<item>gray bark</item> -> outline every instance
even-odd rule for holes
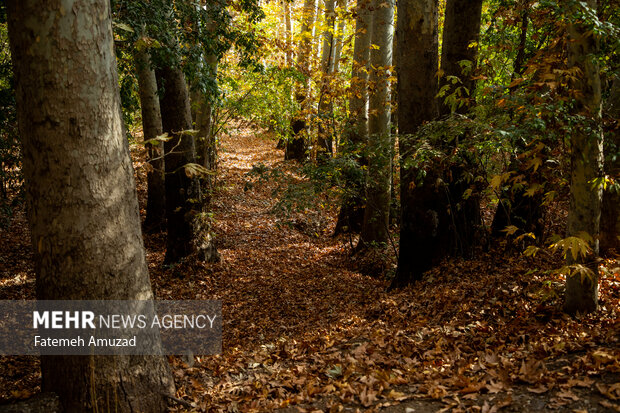
[[[380,243],[387,243],[388,237],[390,200],[391,194],[391,166],[393,153],[390,126],[390,85],[389,78],[391,73],[393,36],[394,4],[391,0],[375,0],[373,4],[374,8],[371,43],[376,47],[371,50],[370,63],[371,68],[369,82],[370,88],[369,111],[368,166],[368,175],[366,181],[366,201],[363,225],[361,235],[361,243],[366,244],[373,242]]]
[[[367,142],[368,133],[368,73],[370,58],[370,43],[372,26],[372,17],[369,10],[369,0],[358,0],[356,11],[357,15],[356,20],[356,31],[353,54],[353,62],[351,82],[351,97],[349,102],[350,116],[350,140],[358,144]]]
[[[350,85],[351,93],[349,101],[349,116],[344,143],[347,152],[354,153],[364,148],[368,140],[368,73],[370,58],[370,44],[372,25],[372,17],[370,13],[370,0],[358,0],[356,7],[356,22],[351,81]],[[335,230],[335,235],[345,232],[361,230],[364,215],[363,204],[364,187],[362,181],[355,178],[359,174],[352,171],[347,179],[346,190],[339,213]],[[365,163],[365,159],[361,159],[359,163]]]
[[[212,117],[214,97],[202,94],[199,98],[198,107],[196,111],[196,128],[198,131],[196,138],[198,160],[201,165],[208,170],[215,173],[217,160],[217,155],[216,138],[213,133]],[[210,55],[205,58],[205,64],[210,66],[212,74],[215,80],[218,63],[216,56]],[[207,175],[203,180],[206,186],[206,191],[211,192],[214,188],[214,182],[213,175]],[[209,198],[211,194],[206,194]]]
[[[161,114],[155,73],[151,65],[149,50],[142,46],[134,52],[135,57],[140,98],[144,140],[149,141],[163,134]],[[159,232],[165,228],[165,186],[164,179],[165,165],[163,147],[163,141],[155,145],[151,144],[146,145],[149,168],[147,175],[147,206],[144,227],[146,232]]]
[[[137,196],[127,141],[123,132],[109,2],[101,0],[10,0],[8,4],[9,30],[16,81],[16,94],[23,151],[23,163],[29,219],[37,278],[36,283],[37,299],[76,300],[112,299],[151,300],[153,296],[149,279],[141,233]],[[163,357],[129,356],[47,356],[41,358],[42,390],[56,392],[66,412],[110,409],[105,396],[115,394],[112,409],[120,411],[166,411],[165,395],[175,390],[167,362]]]
[[[337,4],[340,16],[338,20],[334,41],[334,51],[330,69],[331,72],[337,74],[339,71],[339,65],[341,57],[343,42],[342,42],[345,26],[346,20],[345,16],[347,7],[347,0],[338,0]]]
[[[285,33],[285,39],[286,49],[285,54],[286,58],[285,63],[287,68],[293,64],[293,55],[292,34],[291,13],[290,6],[290,2],[287,0],[283,0],[284,6]]]
[[[573,87],[581,92],[577,102],[577,110],[586,117],[585,124],[575,130],[571,137],[571,183],[567,235],[578,236],[584,232],[593,238],[591,245],[593,253],[584,259],[578,259],[577,262],[588,266],[592,271],[592,277],[581,277],[579,273],[567,277],[564,310],[569,313],[595,311],[598,307],[598,277],[595,257],[598,253],[602,187],[592,185],[592,181],[602,176],[603,156],[603,138],[600,128],[601,106],[601,88],[598,63],[590,57],[596,50],[596,40],[592,35],[587,33],[587,27],[574,23],[569,26],[569,67],[578,67],[582,77],[574,82]],[[587,5],[596,11],[596,0],[588,0]]]
[[[319,101],[318,116],[319,120],[318,131],[317,154],[317,159],[321,160],[332,155],[332,135],[329,130],[331,114],[330,112],[332,99],[331,98],[330,89],[332,74],[334,51],[334,38],[333,33],[335,21],[335,0],[325,0],[325,30],[323,33],[323,43],[321,60],[322,80]]]

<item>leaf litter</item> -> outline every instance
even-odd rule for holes
[[[527,257],[498,248],[469,261],[452,258],[428,273],[425,280],[400,291],[386,292],[388,280],[359,273],[347,236],[332,238],[335,210],[317,235],[285,225],[271,211],[277,200],[273,198],[271,182],[245,190],[246,174],[257,164],[278,167],[294,176],[295,169],[263,131],[248,127],[222,139],[217,191],[212,202],[221,262],[215,265],[190,261],[164,268],[165,234],[145,235],[148,265],[157,299],[221,299],[223,303],[223,354],[212,356],[197,356],[192,360],[170,356],[179,397],[193,407],[173,403],[171,411],[240,412],[460,412],[535,411],[606,412],[620,411],[620,271],[606,271],[601,278],[601,311],[572,319],[561,312],[563,280],[551,271],[562,263],[552,256]],[[34,299],[34,274],[28,231],[23,211],[19,211],[9,230],[0,229],[0,299]],[[40,371],[36,357],[0,357],[0,403],[26,398],[40,391]],[[146,170],[142,148],[133,147],[141,210],[144,215],[146,191]],[[307,219],[302,211],[295,218],[299,223]]]

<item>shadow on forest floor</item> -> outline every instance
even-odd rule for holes
[[[313,237],[288,227],[270,211],[275,202],[270,182],[244,192],[245,174],[258,162],[293,172],[293,166],[282,161],[283,153],[259,130],[245,129],[223,139],[218,179],[221,187],[214,199],[215,228],[222,260],[217,264],[186,262],[171,268],[162,268],[165,235],[146,235],[147,258],[156,296],[161,299],[222,299],[224,316],[223,355],[196,358],[191,368],[178,358],[170,358],[178,389],[177,396],[193,404],[196,411],[374,411],[397,412],[470,411],[620,411],[620,360],[619,337],[620,273],[605,275],[601,282],[601,311],[572,320],[561,312],[562,280],[550,271],[560,265],[557,258],[541,255],[531,259],[497,249],[473,261],[451,260],[429,272],[425,281],[400,291],[385,293],[387,282],[356,272],[347,237],[331,238],[335,211],[321,234]],[[14,247],[1,249],[0,299],[33,298],[33,272],[26,224],[21,213],[7,233],[0,233]],[[5,401],[27,397],[39,389],[38,363],[34,357],[2,357],[0,361],[0,399]],[[134,147],[141,207],[145,205],[146,184],[143,152]],[[186,407],[173,407],[173,411],[186,411]]]

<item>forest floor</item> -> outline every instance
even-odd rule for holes
[[[508,412],[566,411],[571,412],[620,412],[620,271],[617,261],[608,260],[603,264],[610,269],[601,278],[601,311],[572,319],[561,312],[563,279],[552,271],[561,265],[560,258],[542,253],[531,259],[501,245],[471,261],[451,260],[428,273],[425,280],[400,291],[386,293],[387,281],[373,274],[367,258],[352,255],[349,236],[332,237],[335,211],[330,206],[320,211],[305,210],[286,217],[273,213],[275,181],[260,183],[246,174],[258,163],[298,179],[294,164],[282,161],[283,155],[263,131],[243,127],[222,140],[218,189],[213,201],[214,223],[221,260],[217,265],[188,261],[172,267],[163,267],[165,234],[145,235],[148,263],[157,299],[221,299],[223,303],[223,354],[193,358],[192,362],[171,356],[178,397],[187,404],[172,406],[173,411],[348,412],[376,411],[406,413],[443,411]],[[34,272],[24,212],[19,210],[9,230],[0,230],[0,299],[34,299]],[[36,357],[0,357],[0,403],[25,398],[39,391],[40,375]],[[144,151],[133,147],[142,209],[145,201]]]

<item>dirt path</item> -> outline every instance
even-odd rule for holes
[[[616,405],[600,394],[618,381],[618,341],[613,332],[618,312],[610,312],[576,323],[566,319],[556,307],[533,298],[545,280],[521,276],[534,264],[542,267],[554,264],[543,260],[532,263],[511,257],[497,263],[492,253],[476,263],[457,261],[437,269],[428,282],[391,295],[385,293],[386,282],[354,272],[347,240],[330,238],[334,222],[329,220],[322,234],[309,235],[283,224],[284,220],[270,212],[277,201],[272,194],[274,183],[253,186],[251,190],[244,191],[252,165],[261,164],[293,174],[295,169],[282,161],[283,153],[258,130],[246,129],[224,139],[221,150],[220,190],[216,196],[214,211],[222,263],[215,265],[190,265],[177,271],[185,283],[171,280],[168,273],[156,279],[158,297],[221,298],[224,304],[224,355],[200,359],[193,369],[178,368],[180,395],[195,401],[197,408],[231,411],[341,411],[432,412],[444,409],[451,411],[608,411]],[[605,363],[596,362],[595,350],[611,358]],[[564,338],[563,349],[548,348]],[[303,223],[305,214],[297,214],[293,219]],[[161,257],[152,262],[156,273]],[[576,338],[585,330],[589,339]]]

